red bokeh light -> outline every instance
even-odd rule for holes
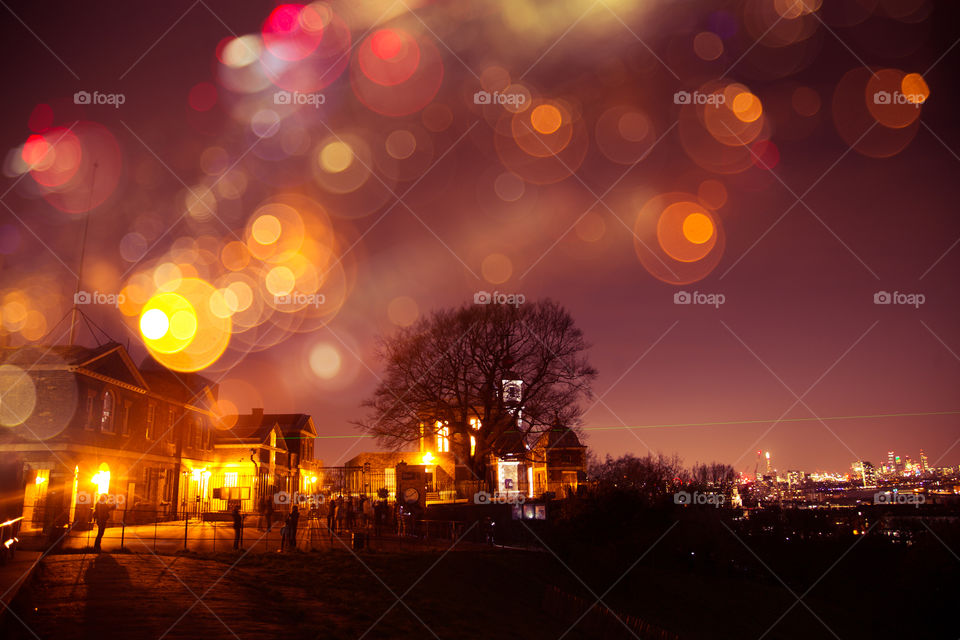
[[[383,60],[388,60],[397,56],[402,49],[403,43],[399,35],[395,32],[389,29],[382,29],[373,34],[371,38],[371,48],[376,56]]]
[[[53,111],[50,105],[45,103],[40,103],[35,106],[30,115],[28,121],[28,126],[30,130],[36,133],[42,133],[51,127],[53,123]]]
[[[201,82],[192,87],[188,95],[188,102],[191,108],[197,111],[207,111],[216,105],[218,97],[216,88],[212,83],[206,82]]]
[[[315,50],[323,37],[323,17],[319,15],[315,9],[297,4],[285,4],[278,6],[273,10],[264,23],[262,30],[264,44],[271,54],[280,59],[288,61],[302,60]]]

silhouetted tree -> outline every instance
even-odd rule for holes
[[[567,311],[553,301],[545,300],[516,305],[492,304],[466,304],[460,307],[435,311],[413,325],[378,340],[378,356],[385,364],[384,376],[371,397],[363,403],[370,415],[355,424],[389,448],[400,449],[424,436],[435,436],[439,429],[448,428],[451,448],[459,460],[469,463],[480,478],[492,446],[504,433],[516,430],[532,444],[537,434],[556,424],[576,427],[582,412],[579,401],[590,393],[590,386],[596,374],[584,355],[589,346]],[[519,395],[514,401],[504,397],[502,380],[523,380]],[[470,435],[475,437],[475,455],[470,456]],[[480,428],[473,428],[470,419],[479,420]]]
[[[590,475],[596,482],[597,490],[604,491],[615,489],[637,491],[648,500],[653,501],[659,497],[674,490],[679,484],[689,479],[689,473],[682,467],[682,462],[678,455],[669,456],[659,453],[655,455],[649,453],[641,458],[628,453],[615,459],[608,455],[603,462],[594,459],[589,470]]]

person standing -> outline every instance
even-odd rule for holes
[[[239,550],[241,546],[243,523],[243,517],[241,514],[239,505],[235,505],[232,512],[233,526],[235,532],[234,543],[234,550]]]
[[[374,508],[372,500],[368,497],[364,497],[362,505],[363,519],[363,528],[366,530],[370,528],[373,522],[374,516]]]
[[[114,507],[108,503],[107,495],[101,494],[95,507],[94,514],[98,529],[98,533],[95,540],[94,551],[98,553],[101,551],[101,542],[104,535],[107,524],[110,518],[110,513]]]
[[[328,511],[327,516],[327,522],[328,530],[332,537],[335,530],[336,522],[336,500],[330,499],[327,504]]]
[[[286,520],[286,526],[287,544],[288,548],[296,550],[297,545],[297,529],[299,518],[299,511],[297,506],[294,506],[291,511]]]
[[[271,532],[272,528],[274,512],[274,504],[275,496],[271,496],[265,499],[265,504],[264,511],[266,519],[266,529],[267,533]]]

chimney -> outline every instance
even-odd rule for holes
[[[264,413],[264,409],[262,408],[253,408],[251,414],[253,418],[253,422],[256,424],[262,423]]]

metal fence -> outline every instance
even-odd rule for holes
[[[53,553],[67,553],[93,550],[174,553],[183,551],[202,552],[228,551],[237,548],[253,552],[264,552],[297,549],[303,551],[349,546],[360,548],[373,544],[385,548],[424,543],[441,543],[459,540],[465,532],[471,534],[462,539],[482,543],[483,537],[479,531],[472,531],[469,523],[443,520],[416,519],[408,512],[382,511],[379,520],[357,511],[355,519],[331,518],[321,509],[313,509],[300,515],[293,539],[284,513],[275,512],[271,521],[259,513],[240,513],[242,524],[238,535],[231,513],[206,513],[203,517],[135,524],[144,516],[133,510],[124,511],[121,518],[102,528],[93,522],[85,521],[50,523],[43,531],[21,536],[20,547],[48,550]]]

